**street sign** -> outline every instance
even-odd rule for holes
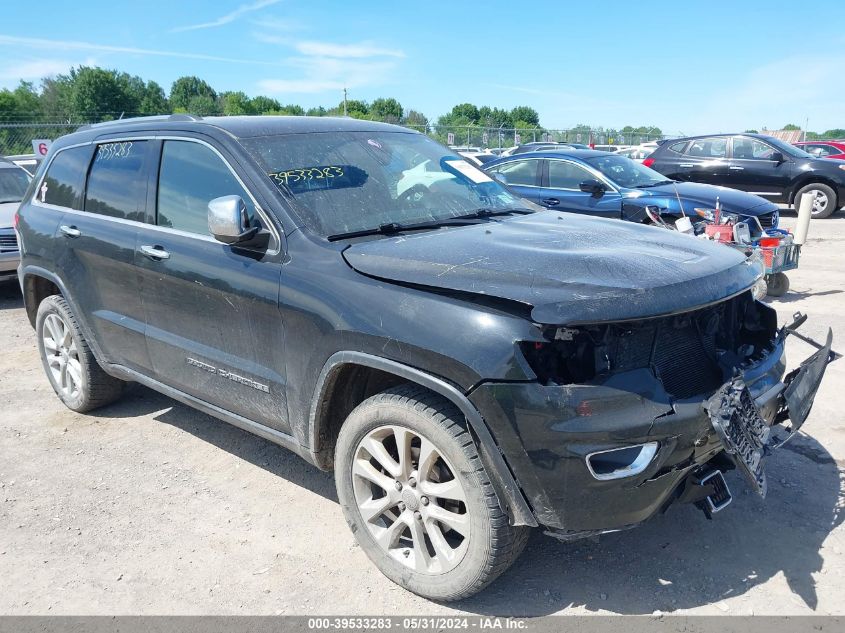
[[[49,139],[33,139],[32,142],[33,152],[38,156],[42,157],[46,156],[53,141]]]
[[[581,133],[577,133],[576,136],[576,142],[581,143],[582,139],[582,137]]]
[[[514,136],[514,143],[515,145],[519,145],[521,142],[521,136],[519,133],[515,133]]]
[[[488,132],[483,132],[482,137],[482,145],[487,146],[489,142],[489,139]]]
[[[447,144],[450,145],[454,145],[455,141],[455,137],[454,133],[450,132],[447,135]]]

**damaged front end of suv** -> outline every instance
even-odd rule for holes
[[[678,502],[696,502],[709,516],[728,506],[732,496],[721,473],[738,467],[758,493],[765,494],[764,457],[804,423],[827,364],[834,358],[830,334],[824,345],[808,340],[819,350],[786,377],[785,340],[805,318],[779,329],[775,310],[754,298],[751,289],[760,274],[754,263],[721,246],[622,222],[599,224],[599,220],[565,214],[539,213],[501,223],[477,239],[469,240],[458,233],[437,236],[438,250],[430,249],[435,237],[372,242],[351,247],[344,255],[358,272],[415,286],[455,292],[474,301],[492,301],[491,296],[524,306],[535,335],[514,340],[514,361],[529,380],[483,378],[467,395],[488,423],[539,524],[557,538],[568,539],[633,527]],[[595,236],[612,237],[614,243],[600,242]],[[775,430],[789,419],[790,429]]]

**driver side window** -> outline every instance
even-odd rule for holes
[[[156,225],[202,235],[209,235],[207,204],[214,198],[229,195],[239,195],[246,205],[250,226],[255,226],[255,211],[252,200],[224,162],[209,148],[196,142],[167,140],[163,145],[158,185]]]
[[[549,187],[555,189],[580,190],[580,183],[589,179],[595,179],[595,176],[580,166],[571,162],[559,160],[549,160]]]

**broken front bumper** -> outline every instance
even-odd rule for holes
[[[535,383],[490,383],[479,386],[469,395],[487,422],[529,502],[539,523],[563,538],[575,538],[589,534],[627,528],[640,523],[669,506],[683,493],[687,479],[713,460],[726,461],[725,452],[733,457],[743,448],[726,444],[706,407],[717,401],[715,396],[728,393],[732,380],[704,403],[702,397],[679,400],[671,398],[650,370],[641,369],[612,375],[600,384],[546,385]],[[833,356],[828,344],[784,379],[784,346],[789,327],[779,331],[774,347],[764,360],[742,373],[743,404],[755,412],[767,429],[793,412],[793,432],[805,420],[827,363]],[[656,444],[650,460],[628,476],[601,478],[590,466],[589,457],[629,447],[650,447]],[[734,410],[726,404],[725,415]],[[745,430],[738,422],[734,430]],[[772,438],[766,435],[763,447]]]
[[[829,328],[825,345],[820,345],[802,335],[803,340],[817,347],[818,351],[803,362],[777,386],[777,412],[773,419],[766,419],[760,411],[742,377],[738,376],[724,385],[709,399],[704,403],[704,408],[720,438],[726,452],[754,490],[765,498],[767,485],[763,463],[764,457],[790,439],[806,421],[828,364],[838,357],[832,350],[832,332]],[[782,336],[796,333],[795,328],[806,319],[803,315],[796,315],[795,322],[782,330]],[[792,425],[784,431],[785,435],[779,437],[773,425],[787,421]]]

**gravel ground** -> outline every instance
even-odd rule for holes
[[[355,544],[337,503],[332,478],[282,449],[138,386],[121,402],[85,416],[66,410],[51,391],[38,360],[35,342],[16,286],[0,287],[0,537],[0,614],[376,614],[453,613],[515,615],[590,613],[650,614],[654,611],[711,614],[845,614],[845,530],[842,526],[842,477],[845,464],[845,359],[831,366],[803,434],[769,460],[770,494],[764,502],[749,493],[737,475],[728,477],[736,497],[732,507],[710,522],[692,506],[678,506],[639,529],[566,545],[537,533],[516,565],[478,597],[447,605],[434,604],[400,589],[381,575]],[[844,315],[845,213],[833,219],[814,222],[800,270],[790,273],[792,292],[772,302],[784,322],[797,309],[811,315],[804,332],[819,338]],[[788,352],[793,364],[810,354],[809,346],[792,340]]]

